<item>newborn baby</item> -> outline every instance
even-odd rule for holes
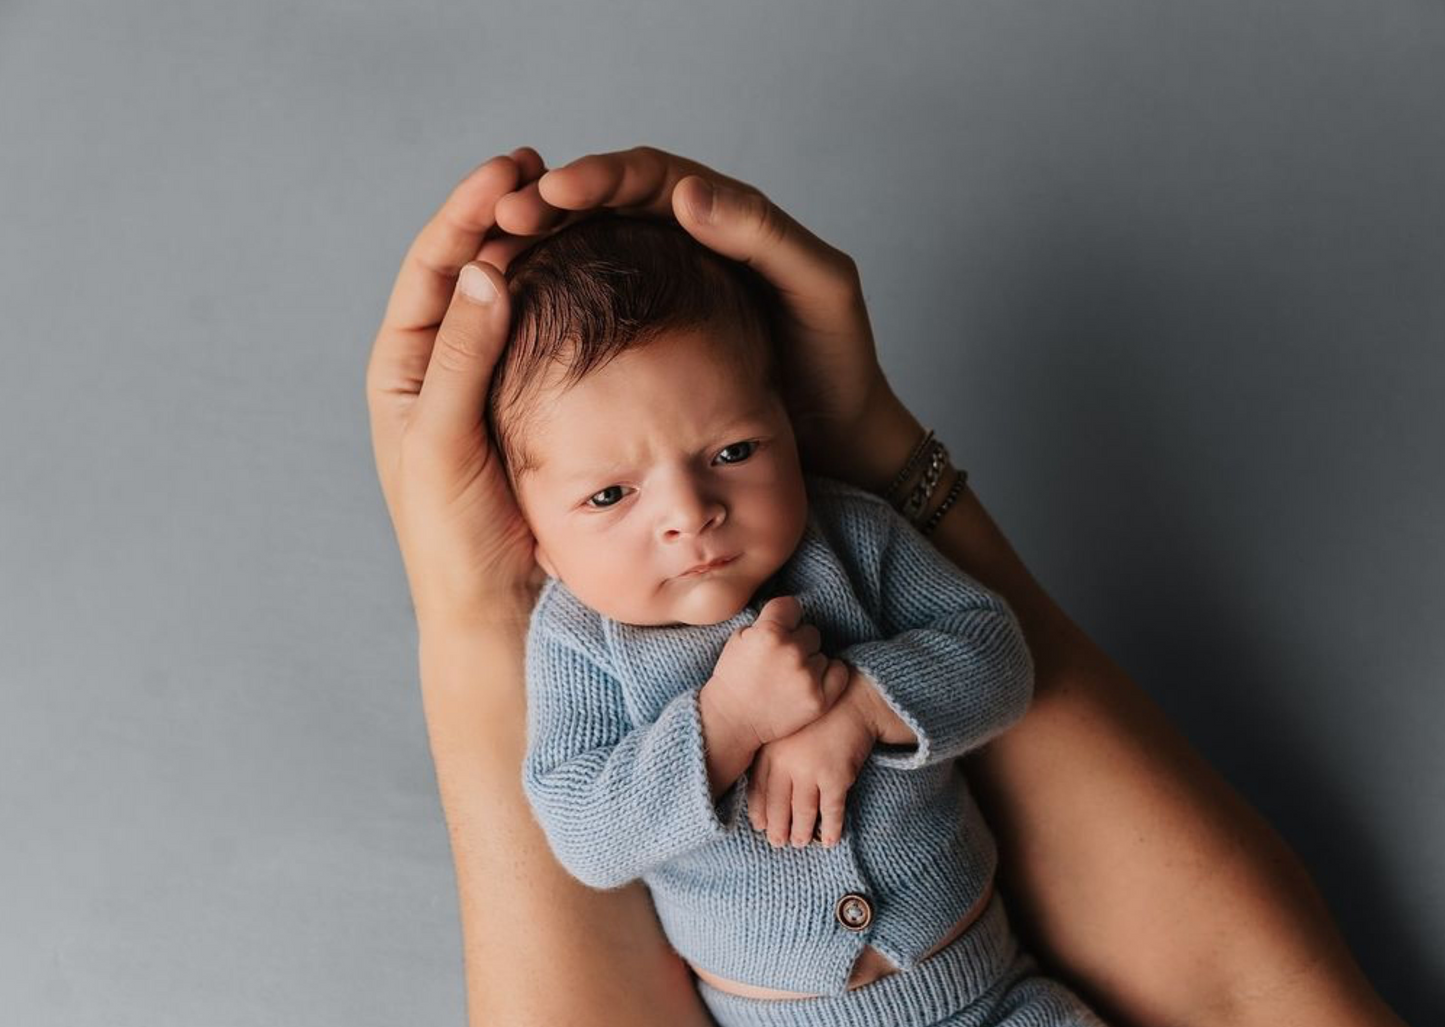
[[[527,738],[523,788],[559,862],[584,884],[603,889],[644,881],[669,941],[700,977],[699,992],[719,1024],[1098,1025],[1098,1018],[1064,985],[1042,976],[1011,934],[1001,899],[992,894],[996,846],[953,760],[1019,721],[1032,697],[1032,665],[1017,622],[1003,601],[954,567],[882,498],[802,469],[783,397],[776,298],[755,272],[709,251],[672,223],[602,213],[543,238],[508,268],[514,322],[488,395],[488,422],[547,575],[527,633]]]

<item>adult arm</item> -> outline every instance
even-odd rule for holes
[[[531,597],[498,597],[479,620],[424,619],[419,628],[421,688],[433,759],[455,866],[469,1022],[477,1027],[549,1027],[558,1023],[608,1027],[711,1027],[712,1023],[696,993],[691,974],[661,933],[647,888],[639,882],[613,891],[592,890],[571,876],[555,858],[523,794],[520,771],[525,746],[524,637]]]

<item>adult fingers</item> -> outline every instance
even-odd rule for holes
[[[516,236],[539,235],[557,229],[573,213],[547,202],[540,194],[538,181],[532,181],[501,198],[496,205],[497,225],[509,233]]]
[[[542,161],[531,148],[520,148],[512,154],[490,158],[461,180],[412,242],[402,262],[385,310],[368,371],[371,377],[410,382],[418,392],[430,351],[431,333],[441,321],[450,304],[460,268],[475,258],[487,233],[494,228],[494,205],[498,199],[514,188],[527,167]]]
[[[548,172],[538,180],[537,198],[555,208],[577,210],[607,207],[630,213],[667,217],[675,216],[672,195],[677,182],[690,175],[706,175],[710,180],[739,189],[752,188],[745,183],[722,174],[700,163],[651,146],[638,146],[625,150],[584,155]]]
[[[521,147],[507,155],[494,157],[475,168],[456,187],[410,245],[399,271],[367,363],[366,388],[378,463],[383,472],[392,464],[392,453],[412,404],[416,401],[425,378],[438,328],[451,304],[460,267],[473,260],[488,233],[495,229],[493,210],[496,201],[526,176],[537,177],[544,169],[541,157],[529,147]]]
[[[432,438],[443,440],[472,435],[483,427],[483,408],[492,370],[507,338],[509,326],[508,299],[505,281],[500,272],[486,263],[473,263],[463,266],[453,300],[440,325],[413,416],[416,427]]]
[[[626,150],[585,156],[544,173],[537,183],[537,202],[576,211],[605,205],[623,212],[672,217],[703,244],[733,259],[748,263],[796,303],[814,300],[830,309],[837,306],[838,295],[852,291],[857,269],[851,258],[811,233],[756,188],[699,163],[648,145]]]
[[[682,178],[673,192],[673,217],[697,240],[717,252],[755,268],[793,304],[811,312],[814,305],[835,308],[856,289],[856,266],[849,256],[818,238],[757,189],[716,184],[708,174]]]
[[[796,848],[804,847],[814,838],[814,828],[819,814],[819,789],[815,784],[795,782],[792,798],[791,845]]]
[[[511,263],[518,255],[532,246],[540,239],[573,223],[590,216],[592,212],[569,212],[558,222],[550,228],[536,234],[518,236],[510,233],[503,233],[484,242],[476,258],[491,264],[504,272],[509,268]]]

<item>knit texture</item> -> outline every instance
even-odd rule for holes
[[[795,552],[734,618],[713,625],[635,626],[610,619],[585,606],[559,579],[549,578],[538,597],[527,635],[527,744],[522,770],[524,791],[558,861],[585,885],[614,889],[641,877],[650,889],[663,930],[682,957],[727,979],[793,991],[840,995],[863,946],[872,945],[902,969],[909,969],[971,908],[995,872],[997,848],[953,758],[983,744],[1022,718],[1032,696],[1032,663],[1017,621],[1004,601],[955,567],[883,499],[841,482],[809,474],[807,526]],[[714,802],[709,787],[698,697],[731,633],[754,622],[762,605],[777,595],[795,595],[822,638],[823,651],[861,669],[917,738],[917,746],[876,746],[850,790],[839,845],[775,848],[746,819],[746,773]],[[861,933],[844,928],[834,913],[841,896],[863,894],[872,906],[873,922]]]

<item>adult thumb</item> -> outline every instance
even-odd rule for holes
[[[853,265],[851,258],[814,235],[756,189],[735,187],[694,174],[677,181],[672,194],[674,218],[700,242],[724,256],[750,265],[781,291],[798,297],[835,296],[839,280],[846,280]]]
[[[482,418],[484,404],[495,363],[506,343],[509,327],[509,302],[506,282],[500,271],[487,262],[475,261],[462,267],[453,296],[436,334],[415,410],[415,420],[441,435],[452,436],[474,432]]]

